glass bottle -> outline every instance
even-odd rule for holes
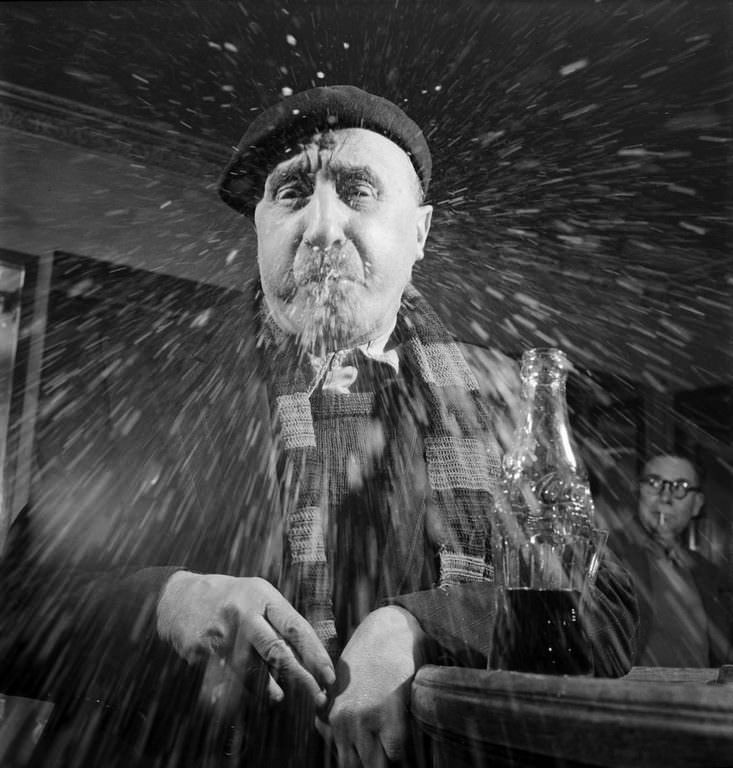
[[[521,527],[534,539],[547,535],[567,535],[590,536],[594,514],[594,507],[586,471],[570,428],[566,397],[566,383],[570,364],[564,351],[553,348],[529,349],[522,357],[521,374],[522,391],[520,412],[512,447],[504,459],[505,482],[512,511]]]
[[[586,471],[570,429],[566,398],[566,382],[570,364],[565,354],[559,349],[530,349],[523,355],[521,370],[522,389],[519,416],[512,446],[504,460],[505,504],[497,522],[494,537],[498,547],[495,556],[498,567],[499,598],[490,667],[548,674],[591,674],[593,666],[591,650],[580,619],[580,600],[585,586],[594,579],[605,534],[593,528],[594,507]]]

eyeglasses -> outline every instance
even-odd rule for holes
[[[648,495],[661,495],[666,485],[669,489],[670,493],[673,498],[680,500],[685,498],[689,492],[702,490],[701,488],[693,485],[685,479],[669,480],[663,478],[657,475],[651,474],[640,478],[641,490]]]

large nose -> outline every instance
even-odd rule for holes
[[[303,234],[303,240],[313,248],[324,250],[342,246],[346,239],[345,230],[347,218],[347,206],[341,201],[333,184],[329,182],[323,182],[317,181],[311,198],[304,210],[305,220],[305,228]]]

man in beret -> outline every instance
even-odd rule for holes
[[[63,765],[322,765],[324,745],[342,766],[381,766],[394,759],[416,766],[408,716],[410,683],[420,664],[440,660],[485,667],[491,632],[493,570],[487,544],[500,464],[491,422],[474,375],[435,312],[411,284],[412,268],[423,256],[433,208],[425,203],[431,172],[430,152],[420,128],[396,104],[351,86],[333,86],[298,93],[260,114],[246,132],[220,183],[222,200],[255,222],[259,281],[223,314],[222,327],[196,355],[205,356],[209,371],[182,371],[179,381],[169,382],[165,402],[134,423],[147,431],[144,446],[164,435],[164,453],[180,449],[181,459],[162,464],[160,449],[116,464],[118,476],[137,472],[126,464],[157,462],[173,487],[181,464],[187,469],[181,506],[153,502],[136,518],[140,495],[120,502],[131,482],[114,484],[105,462],[90,492],[105,524],[102,542],[116,541],[105,578],[78,576],[78,565],[92,545],[69,552],[62,578],[71,585],[58,605],[38,602],[37,615],[67,619],[50,644],[86,671],[75,682],[57,671],[53,681],[58,713],[39,755],[64,754]],[[633,594],[622,573],[605,563],[586,612],[597,675],[620,675],[631,666],[635,613]],[[38,495],[79,505],[79,490],[92,484],[87,474],[66,491],[55,486]],[[104,705],[94,721],[98,737],[80,736],[71,724],[83,709],[88,732],[90,699]],[[74,506],[75,519],[64,521],[63,535],[47,534],[54,547],[78,525],[81,542],[90,525]],[[119,531],[135,529],[134,548]],[[64,436],[65,452],[73,451],[74,435]],[[78,453],[95,455],[86,443]]]

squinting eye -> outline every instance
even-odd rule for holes
[[[365,182],[349,184],[344,191],[344,198],[350,201],[364,201],[376,197],[376,192],[373,186]]]
[[[306,199],[310,194],[310,190],[305,185],[293,183],[282,186],[275,191],[274,200],[278,202],[296,202]]]

